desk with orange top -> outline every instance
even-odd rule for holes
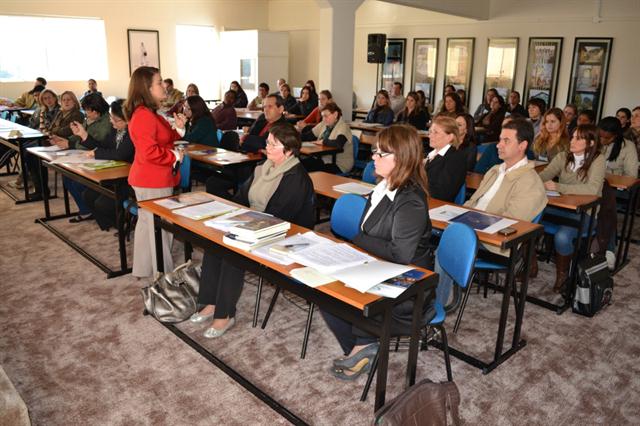
[[[285,266],[272,262],[240,249],[225,245],[223,241],[224,232],[205,226],[203,220],[199,221],[180,216],[150,200],[141,202],[139,206],[153,214],[156,233],[156,255],[162,260],[161,229],[167,230],[174,233],[180,239],[202,248],[232,263],[239,268],[252,272],[282,289],[298,295],[326,311],[345,319],[366,332],[380,337],[379,365],[376,382],[375,411],[384,404],[386,388],[391,319],[391,310],[393,306],[409,299],[415,299],[413,318],[412,336],[406,375],[406,386],[414,384],[418,347],[418,338],[423,302],[427,291],[429,300],[434,296],[437,283],[437,274],[426,270],[424,278],[417,282],[395,299],[389,299],[365,293],[346,287],[340,282],[335,282],[314,288],[309,287],[293,279],[290,274],[291,269],[301,266],[296,264]],[[297,423],[303,422],[271,397],[251,383],[213,354],[203,349],[189,337],[172,325],[164,324],[176,335],[197,350],[231,377],[290,421]],[[305,232],[305,228],[292,224],[288,235]],[[229,204],[230,202],[211,195],[212,200],[218,200]],[[158,261],[158,268],[162,272],[164,262]]]
[[[118,231],[118,238],[120,262],[120,270],[113,270],[97,258],[83,249],[58,230],[48,223],[51,221],[74,216],[71,212],[68,193],[64,187],[64,200],[65,214],[51,216],[49,198],[46,188],[42,187],[43,200],[45,216],[35,220],[63,241],[106,273],[108,278],[112,278],[131,272],[131,268],[128,267],[124,231],[124,217],[122,193],[126,187],[130,168],[129,164],[122,166],[95,171],[85,170],[79,164],[53,163],[50,162],[59,156],[54,152],[45,152],[39,151],[35,148],[26,148],[29,153],[37,157],[41,165],[54,170],[69,178],[113,199],[115,203],[116,226]],[[38,167],[38,171],[42,174],[42,167]],[[42,175],[39,182],[43,183]]]

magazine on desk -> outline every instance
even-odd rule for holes
[[[429,217],[433,220],[443,221],[449,223],[457,222],[466,224],[475,230],[491,234],[517,223],[516,220],[509,219],[475,210],[471,210],[457,206],[448,204],[429,210]]]
[[[413,269],[404,273],[388,279],[381,283],[374,286],[366,292],[369,293],[390,298],[396,298],[401,294],[409,287],[416,282],[424,277],[425,273],[417,269]]]
[[[229,232],[247,241],[255,240],[265,236],[281,232],[286,231],[292,227],[290,223],[278,218],[265,213],[254,211],[248,211],[233,218],[237,222],[229,228]]]

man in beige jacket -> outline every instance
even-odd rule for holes
[[[526,153],[528,146],[534,140],[534,132],[531,123],[521,117],[512,120],[503,126],[497,146],[498,154],[503,163],[492,167],[485,175],[478,188],[471,198],[466,202],[465,206],[495,214],[525,221],[532,221],[545,207],[547,203],[546,192],[543,183],[535,169],[535,163],[527,160]],[[453,283],[452,278],[442,270],[436,258],[435,270],[440,276],[436,299],[445,306]],[[483,248],[504,256],[509,256],[508,251],[504,251],[488,246]],[[537,261],[531,267],[531,275],[535,275],[537,271]]]

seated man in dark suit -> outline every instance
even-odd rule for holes
[[[254,123],[249,130],[248,134],[243,135],[240,139],[241,149],[246,152],[256,152],[266,147],[266,141],[269,134],[269,129],[278,122],[287,122],[283,115],[284,110],[283,100],[279,97],[274,95],[270,95],[265,98],[263,103],[264,107],[264,112]]]

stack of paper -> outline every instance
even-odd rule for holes
[[[360,195],[366,195],[372,192],[375,186],[361,183],[349,182],[347,183],[341,184],[333,186],[333,190],[344,193],[350,193]]]
[[[294,260],[288,255],[319,244],[330,242],[331,240],[320,236],[311,231],[304,234],[296,234],[276,243],[266,245],[255,250],[253,250],[253,254],[282,265],[289,265],[294,263]]]
[[[154,203],[171,210],[188,206],[202,203],[207,202],[212,200],[213,196],[207,193],[203,192],[194,192],[190,193],[180,194],[176,196],[154,201]]]
[[[213,201],[207,203],[195,205],[174,210],[175,214],[186,217],[190,219],[197,220],[223,215],[237,209],[235,206],[230,205],[217,201]]]

